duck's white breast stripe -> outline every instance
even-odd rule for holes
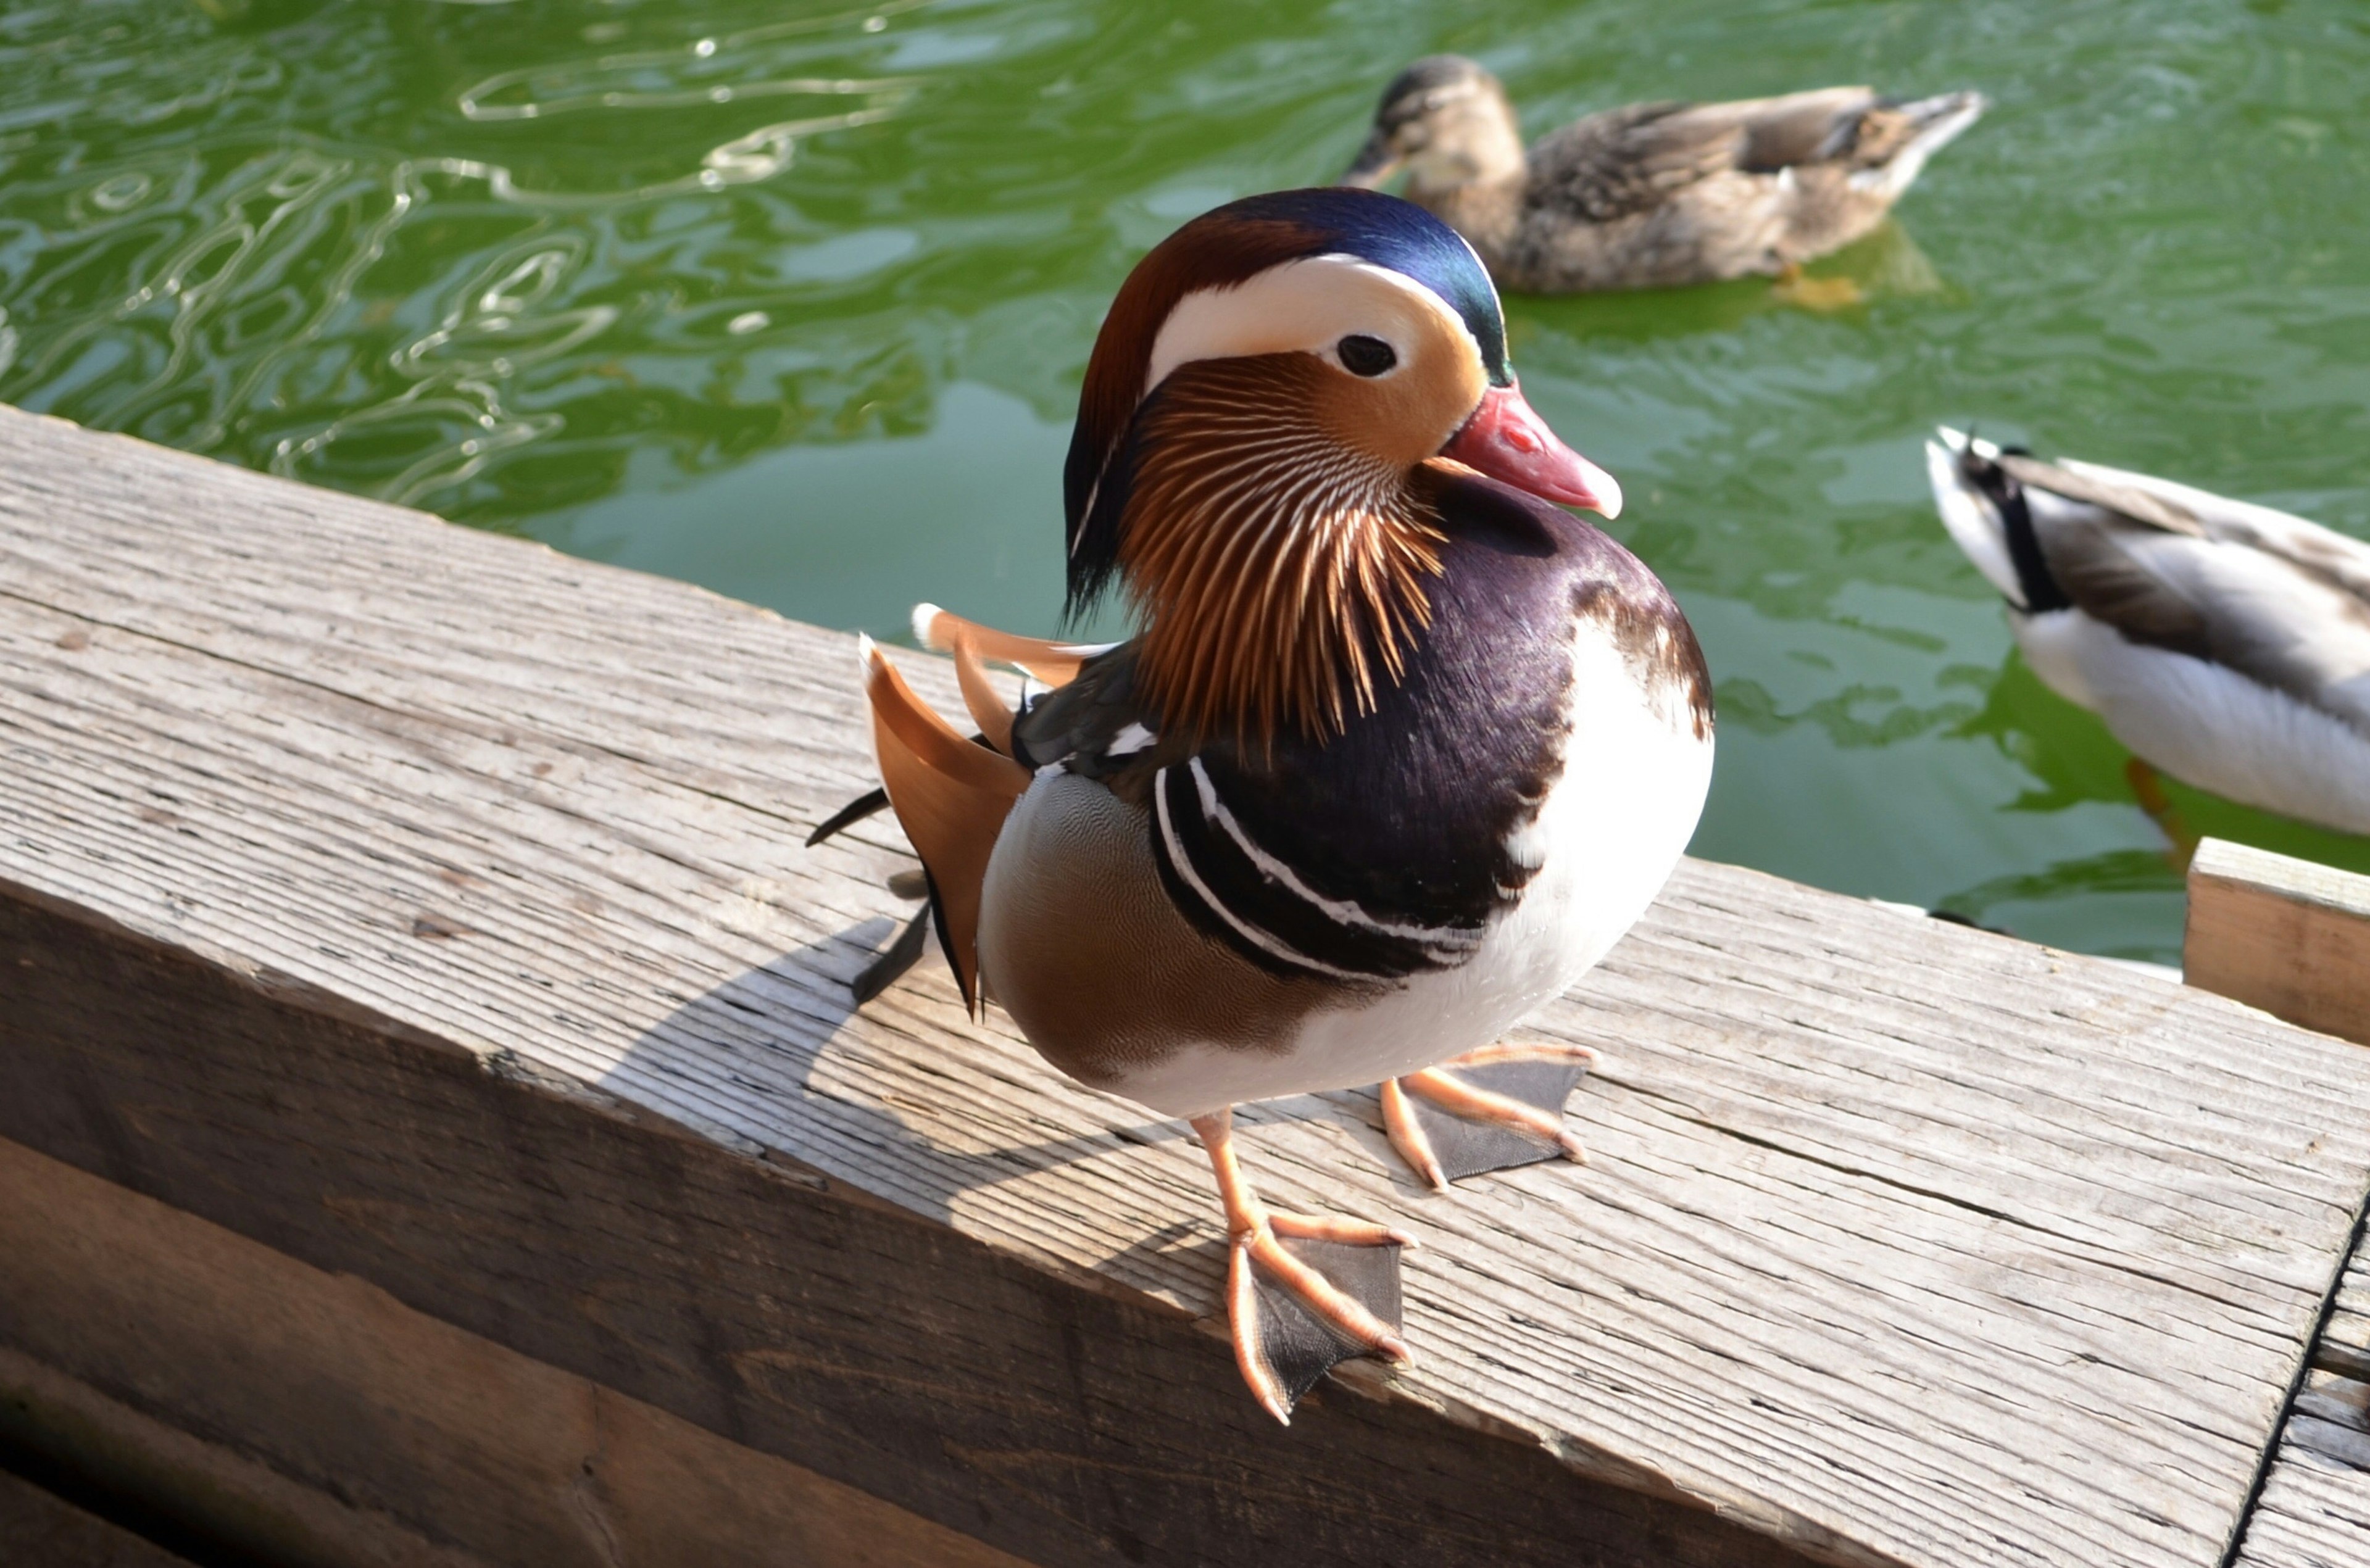
[[[1219,826],[1260,872],[1340,924],[1436,947],[1464,951],[1478,944],[1481,933],[1472,930],[1408,925],[1376,920],[1353,902],[1329,898],[1308,887],[1287,864],[1253,841],[1218,795],[1198,755],[1188,760],[1204,818]]]
[[[1219,900],[1196,872],[1177,833],[1169,811],[1166,784],[1168,768],[1156,772],[1152,789],[1157,823],[1172,867],[1206,907],[1248,942],[1282,961],[1338,979],[1361,982],[1373,978],[1329,965],[1301,953],[1237,916]],[[1197,759],[1193,765],[1197,775],[1200,772]]]

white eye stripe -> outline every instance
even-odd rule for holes
[[[1233,287],[1199,290],[1178,302],[1155,339],[1144,390],[1147,394],[1179,366],[1193,361],[1296,350],[1317,353],[1338,364],[1338,344],[1344,336],[1375,336],[1390,343],[1401,365],[1409,361],[1421,315],[1409,320],[1410,308],[1449,326],[1480,366],[1480,346],[1460,316],[1429,289],[1404,275],[1347,255],[1330,254],[1282,264]]]

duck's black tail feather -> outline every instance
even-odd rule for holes
[[[876,786],[846,805],[817,827],[805,841],[807,847],[814,847],[850,826],[877,813],[890,806],[885,788]]]

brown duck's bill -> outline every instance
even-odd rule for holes
[[[1618,517],[1623,495],[1615,478],[1564,444],[1513,385],[1490,388],[1473,416],[1443,450],[1440,455],[1549,501],[1595,511],[1609,521]]]
[[[1346,186],[1371,189],[1377,189],[1398,170],[1403,159],[1392,147],[1386,134],[1378,129],[1372,133],[1355,159],[1338,183]]]

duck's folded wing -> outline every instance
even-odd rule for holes
[[[1751,172],[1774,173],[1781,169],[1838,159],[1850,154],[1860,140],[1867,117],[1883,102],[1870,87],[1849,85],[1763,98],[1696,106],[1685,119],[1703,127],[1733,126],[1743,140],[1737,166]]]
[[[1590,116],[1544,138],[1530,149],[1529,200],[1538,207],[1602,223],[1663,205],[1690,186],[1739,166],[1749,143],[1744,129],[1732,120],[1704,114],[1708,106],[1664,102],[1631,106]]]
[[[1783,169],[1863,156],[1885,103],[1872,89],[1854,85],[1765,98],[1715,103],[1664,102],[1638,105],[1590,116],[1541,140],[1530,151],[1532,200],[1598,223],[1662,206],[1691,185],[1725,173],[1775,174]]]
[[[1013,756],[1031,770],[1057,763],[1085,776],[1110,784],[1127,799],[1140,800],[1142,781],[1151,767],[1190,750],[1163,740],[1161,718],[1142,701],[1135,683],[1136,645],[1130,643],[1091,653],[1072,681],[1036,699],[1012,727]]]
[[[1988,103],[1980,93],[1956,90],[1913,101],[1883,97],[1867,86],[1852,86],[1814,90],[1772,97],[1698,106],[1687,111],[1672,130],[1697,129],[1708,135],[1714,127],[1734,126],[1743,141],[1736,166],[1747,173],[1766,174],[1824,165],[1857,171],[1887,170],[1893,177],[1885,183],[1904,187],[1929,155],[1956,136],[1983,113]]]
[[[1030,773],[1010,758],[962,737],[915,695],[876,645],[867,638],[860,643],[878,763],[890,804],[925,865],[939,939],[969,1008],[979,1005],[977,937],[982,893],[989,857],[1013,804],[1029,785]]]
[[[2143,476],[2084,466],[2066,482],[2068,470],[2007,457],[2028,501],[2034,532],[2050,574],[2078,612],[2118,631],[2129,642],[2169,649],[2219,665],[2370,733],[2370,599],[2281,555],[2218,532],[2200,519],[2189,497],[2133,484]],[[2138,497],[2137,514],[2112,503]]]
[[[1867,86],[1853,85],[1756,99],[1702,104],[1662,103],[1639,105],[1591,116],[1543,139],[1530,150],[1532,201],[1597,223],[1654,209],[1697,183],[1729,172],[1766,176],[1823,166],[1856,171],[1881,171],[1886,184],[1904,188],[1929,155],[1972,123],[1986,106],[1981,95],[1963,91],[1910,102],[1886,99]]]
[[[2021,452],[2001,452],[1994,461],[2018,483],[2071,501],[2087,502],[2130,521],[2167,532],[2203,538],[2207,533],[2194,509],[2150,485],[2131,482],[2144,477],[2077,463],[2049,464]]]
[[[1015,715],[994,687],[981,663],[984,658],[1012,664],[1046,687],[1058,687],[1074,678],[1084,660],[1108,650],[1110,646],[1064,644],[1001,633],[926,603],[916,606],[912,617],[915,638],[926,647],[954,655],[965,704],[980,727],[979,740],[1007,756],[1012,754],[1010,733]],[[805,841],[811,849],[890,805],[885,790],[875,789],[852,800],[816,827]]]
[[[2067,458],[2058,466],[2070,474],[2150,497],[2193,518],[2205,537],[2261,550],[2329,580],[2370,602],[2370,544],[2301,517],[2259,504],[2238,500],[2151,475]]]

